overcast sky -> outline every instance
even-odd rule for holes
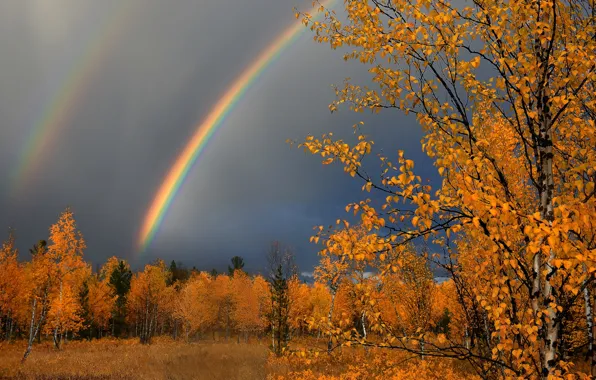
[[[130,260],[136,268],[158,257],[205,269],[224,269],[232,255],[244,256],[248,271],[261,271],[270,241],[279,240],[295,248],[300,271],[310,271],[317,260],[317,246],[307,242],[314,225],[333,223],[337,217],[344,217],[344,205],[361,197],[360,186],[338,167],[321,166],[320,160],[286,144],[285,140],[333,131],[349,138],[353,124],[363,120],[369,133],[376,137],[376,147],[392,153],[401,148],[417,161],[424,176],[433,172],[430,161],[421,153],[419,129],[413,120],[394,111],[376,115],[351,113],[346,107],[331,115],[327,106],[335,98],[331,84],[341,84],[345,76],[360,84],[368,84],[367,68],[356,62],[344,63],[341,53],[314,42],[310,31],[302,35],[262,75],[240,101],[210,142],[175,198],[152,245],[141,255],[135,254],[135,244],[144,214],[169,168],[199,123],[240,73],[285,29],[295,22],[293,6],[307,10],[311,0],[8,0],[0,2],[0,179],[0,229],[15,228],[21,255],[39,239],[47,238],[48,229],[66,206],[71,206],[89,247],[84,256],[95,265],[114,255]],[[101,37],[104,45],[87,66],[87,71],[67,112],[35,159],[33,171],[23,180],[15,176],[31,136],[46,110],[62,96],[62,90]]]

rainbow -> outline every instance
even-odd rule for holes
[[[216,131],[250,87],[263,72],[279,55],[307,29],[301,21],[297,21],[260,53],[256,60],[242,72],[216,104],[213,109],[202,122],[196,126],[196,131],[175,161],[158,190],[144,218],[138,239],[138,251],[142,252],[149,246],[163,220],[166,213],[192,167],[197,160]],[[321,5],[327,8],[331,8],[336,0],[325,0],[319,5],[312,9],[310,13],[315,13]]]
[[[26,179],[31,179],[43,161],[41,157],[43,153],[47,152],[59,135],[59,131],[67,125],[83,96],[92,83],[114,43],[118,41],[118,37],[128,23],[134,3],[133,1],[121,1],[112,8],[106,19],[92,34],[85,48],[67,71],[68,75],[61,83],[62,84],[52,97],[34,123],[20,158],[19,163],[13,175],[13,193],[24,186]]]

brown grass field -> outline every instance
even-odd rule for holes
[[[0,344],[0,378],[31,379],[204,379],[212,380],[227,379],[265,379],[268,350],[264,344],[255,342],[247,344],[202,342],[190,344],[163,339],[156,339],[152,345],[140,345],[137,340],[110,340],[102,339],[101,341],[85,342],[76,341],[70,342],[59,351],[55,350],[50,343],[34,345],[32,354],[24,364],[19,364],[25,348],[25,342],[16,342],[9,344]]]
[[[25,348],[25,342],[0,343],[0,379],[204,379],[208,380],[231,379],[311,380],[320,378],[349,380],[370,379],[435,380],[474,379],[464,362],[429,358],[422,363],[417,357],[410,357],[396,351],[355,347],[346,347],[336,351],[330,356],[325,354],[324,340],[314,339],[298,339],[293,345],[298,354],[277,358],[270,354],[267,346],[268,340],[251,340],[249,344],[237,343],[233,338],[229,343],[207,340],[191,343],[156,337],[151,345],[141,345],[137,339],[117,340],[105,339],[90,341],[70,341],[57,351],[49,341],[34,345],[32,354],[23,365],[20,361]],[[316,356],[300,354],[314,349],[322,353]]]

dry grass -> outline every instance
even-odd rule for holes
[[[125,340],[73,341],[64,346],[62,350],[55,350],[49,342],[35,345],[32,354],[24,364],[19,363],[26,345],[23,341],[10,344],[0,343],[0,378],[33,379],[203,379],[211,380],[228,379],[292,379],[313,380],[322,377],[326,379],[378,379],[395,378],[413,380],[434,379],[463,379],[468,371],[459,362],[440,360],[429,360],[422,362],[396,351],[376,349],[365,350],[361,347],[346,347],[336,351],[330,356],[325,353],[325,341],[310,338],[293,340],[292,347],[300,352],[315,350],[323,353],[319,355],[292,355],[280,358],[270,357],[266,344],[255,341],[248,344],[226,343],[206,341],[188,344],[158,337],[151,345],[140,345],[136,339]]]
[[[270,357],[267,370],[269,378],[273,380],[313,380],[321,378],[327,380],[349,380],[364,379],[368,380],[391,379],[414,380],[447,380],[479,379],[473,375],[465,362],[447,359],[429,358],[423,361],[416,355],[407,354],[401,351],[377,348],[366,349],[358,346],[346,347],[336,350],[331,355],[327,355],[321,340],[307,339],[294,341],[293,343],[298,352],[290,356],[279,358]],[[306,352],[312,350],[320,351],[318,355]],[[304,355],[300,354],[300,349],[305,350]]]
[[[266,379],[267,346],[256,343],[247,344],[225,343],[195,343],[189,344],[161,339],[148,346],[139,345],[136,340],[104,340],[89,342],[69,342],[60,352],[53,349],[50,344],[35,345],[32,353],[27,362],[21,365],[20,362],[25,346],[24,342],[0,345],[0,378],[37,379],[206,379],[210,380],[227,379]]]

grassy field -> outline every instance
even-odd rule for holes
[[[24,341],[0,345],[0,378],[35,379],[206,379],[210,380],[227,379],[265,379],[268,350],[264,344],[254,343],[247,344],[225,343],[195,343],[189,344],[167,340],[157,340],[151,345],[145,346],[138,344],[138,340],[104,340],[89,342],[70,342],[59,351],[55,350],[48,342],[34,346],[32,354],[24,364],[19,363],[25,348]]]
[[[151,345],[140,345],[137,339],[119,340],[71,341],[60,350],[54,349],[50,342],[35,345],[31,355],[24,364],[20,363],[25,347],[25,342],[0,343],[0,378],[23,379],[202,379],[211,380],[228,379],[315,380],[321,378],[338,380],[383,379],[392,378],[406,380],[430,379],[435,380],[473,379],[464,363],[431,358],[423,361],[396,351],[355,347],[346,347],[336,351],[330,356],[324,353],[325,341],[316,339],[297,340],[292,347],[299,349],[297,353],[279,358],[270,355],[265,341],[261,342],[254,340],[247,344],[231,341],[227,343],[208,340],[190,344],[165,338],[156,338]],[[314,349],[322,353],[316,356],[300,354]]]

